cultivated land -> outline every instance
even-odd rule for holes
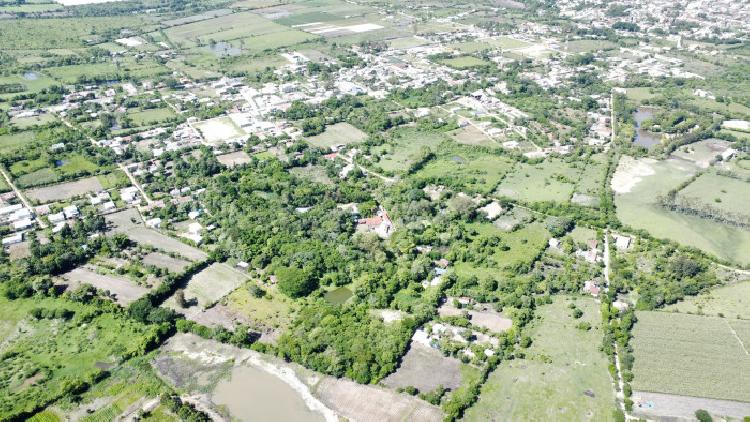
[[[750,370],[750,356],[748,349],[750,321],[733,319],[662,312],[637,312],[638,319],[633,332],[633,348],[635,353],[634,378],[633,386],[634,390],[750,402],[750,387],[744,374]]]
[[[558,297],[553,304],[539,307],[540,320],[534,323],[533,331],[535,340],[528,352],[526,359],[506,361],[492,373],[484,386],[478,402],[466,413],[465,421],[506,420],[610,420],[615,403],[606,357],[598,349],[599,332],[597,328],[600,318],[596,303],[591,298],[576,298],[575,303],[584,313],[580,320],[572,319],[568,306],[572,298]],[[582,331],[574,326],[581,321],[590,322],[594,328],[589,331]]]

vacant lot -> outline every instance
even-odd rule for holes
[[[90,284],[96,288],[107,291],[113,294],[116,302],[124,307],[148,293],[148,289],[138,285],[134,282],[130,280],[110,275],[99,274],[85,267],[79,267],[61,276],[71,283],[70,290],[76,289],[78,285],[85,283]]]
[[[503,181],[497,189],[498,195],[529,202],[546,201],[566,202],[570,199],[586,163],[568,163],[559,159],[551,158],[540,164],[517,163],[516,168]]]
[[[185,258],[192,261],[199,261],[205,259],[207,254],[199,249],[195,248],[167,235],[165,235],[157,231],[143,227],[137,227],[129,230],[126,233],[131,239],[138,243],[150,245],[153,247],[167,252],[176,253]]]
[[[464,55],[466,56],[459,56],[450,58],[442,59],[439,62],[442,64],[458,69],[466,69],[476,67],[489,65],[491,63],[485,60],[472,56]]]
[[[143,257],[142,263],[146,265],[151,265],[169,270],[170,272],[178,274],[182,272],[191,262],[180,259],[158,252],[152,252]]]
[[[445,134],[438,132],[423,131],[413,128],[400,128],[390,132],[389,143],[372,149],[377,157],[375,164],[385,171],[392,172],[402,172],[408,170],[418,157],[423,147],[429,148],[433,152],[437,150],[438,145],[446,139]]]
[[[241,285],[248,277],[244,274],[226,264],[220,263],[215,263],[193,276],[189,281],[185,291],[185,296],[187,300],[196,299],[200,307],[204,308],[209,307]]]
[[[353,143],[358,143],[363,141],[367,138],[367,134],[348,123],[339,123],[326,127],[325,131],[318,135],[308,138],[309,143],[322,148],[329,148],[333,146],[342,144],[347,145]]]
[[[196,123],[193,126],[200,131],[206,143],[214,145],[244,136],[245,132],[228,117],[219,117],[216,118]]]
[[[221,155],[216,157],[218,161],[226,166],[231,168],[237,166],[249,163],[251,160],[250,156],[244,151],[238,151],[230,153]]]
[[[415,176],[419,178],[426,179],[432,183],[442,184],[457,190],[461,190],[471,193],[476,192],[487,194],[494,190],[513,167],[513,161],[501,156],[485,155],[456,149],[455,153],[444,153],[438,158],[427,163]]]
[[[633,346],[635,357],[633,389],[643,391],[742,401],[750,401],[750,378],[744,374],[750,373],[750,335],[750,321],[664,312],[638,312],[636,324],[633,331]]]
[[[250,293],[248,288],[257,282],[253,280],[231,292],[222,302],[229,308],[249,320],[254,328],[264,333],[271,332],[279,333],[287,327],[292,319],[292,306],[291,301],[286,298],[281,294],[274,290],[266,289],[268,290],[265,296],[261,298],[255,296]]]
[[[598,348],[601,341],[601,334],[597,328],[585,332],[574,327],[581,321],[588,321],[596,328],[601,320],[597,304],[591,298],[576,298],[575,303],[585,313],[580,320],[572,318],[568,306],[571,298],[557,297],[553,304],[541,306],[537,311],[541,318],[533,323],[531,334],[534,342],[527,354],[527,359],[505,361],[491,374],[482,389],[478,402],[466,412],[466,421],[554,420],[579,421],[611,421],[615,400],[606,357]]]
[[[39,203],[47,203],[65,200],[80,196],[90,192],[97,192],[104,189],[97,177],[93,176],[77,180],[72,182],[68,182],[55,185],[32,189],[28,190],[24,192],[27,197]]]
[[[750,209],[748,201],[750,197],[750,184],[746,181],[730,177],[722,176],[712,172],[708,172],[703,174],[685,188],[679,192],[678,197],[689,202],[699,209],[706,206],[720,210],[729,215],[733,215],[750,217]]]
[[[512,268],[524,264],[529,264],[539,256],[542,251],[546,248],[550,234],[542,223],[534,223],[528,224],[512,232],[505,232],[492,223],[472,223],[466,227],[472,232],[476,231],[477,235],[472,235],[472,240],[475,242],[487,237],[496,236],[500,238],[501,243],[505,248],[494,248],[494,252],[491,256],[494,264],[501,268]]]
[[[669,306],[664,309],[667,311],[677,311],[683,313],[688,313],[703,314],[711,316],[720,316],[719,313],[727,318],[735,318],[750,319],[750,281],[745,281],[714,289],[710,291],[696,296],[687,297],[684,301]]]
[[[441,385],[446,388],[455,389],[461,385],[461,362],[452,357],[446,357],[439,351],[426,346],[418,342],[412,341],[408,352],[403,358],[397,371],[385,378],[382,383],[388,387],[395,388],[412,386],[417,388],[420,392],[431,392]]]

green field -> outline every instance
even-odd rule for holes
[[[635,357],[633,390],[655,392],[729,400],[750,401],[750,378],[744,375],[750,372],[750,355],[747,350],[750,339],[750,321],[664,312],[638,312],[632,341]]]
[[[594,52],[600,50],[611,50],[619,47],[618,45],[610,41],[604,40],[575,40],[573,41],[569,41],[561,44],[562,49],[570,53],[579,53]]]
[[[475,265],[471,262],[463,263],[456,263],[456,270],[459,275],[497,275],[503,269],[511,269],[521,265],[530,265],[546,247],[550,236],[544,225],[537,223],[527,224],[511,232],[504,231],[491,223],[470,223],[467,228],[472,244],[482,244],[484,238],[495,237],[500,238],[500,246],[492,249],[488,262],[484,262],[480,265]]]
[[[127,115],[132,119],[134,126],[142,126],[159,123],[176,116],[176,115],[171,108],[165,107],[166,108],[147,109],[147,110],[128,112]]]
[[[386,171],[393,172],[402,172],[408,170],[417,158],[423,146],[435,151],[440,143],[446,139],[445,135],[439,132],[433,132],[423,131],[413,128],[400,128],[389,132],[389,142],[381,146],[372,148],[373,153],[381,158],[374,160],[376,165]]]
[[[292,312],[291,301],[277,291],[266,288],[267,293],[261,299],[249,293],[248,287],[258,283],[253,279],[235,290],[226,297],[221,302],[236,312],[253,322],[254,326],[259,329],[262,327],[283,330],[289,325],[292,319]]]
[[[439,62],[444,65],[458,69],[468,69],[470,68],[488,65],[491,63],[487,61],[473,56],[464,55],[450,58],[441,59]]]
[[[666,307],[664,311],[675,311],[683,313],[705,314],[711,316],[723,316],[727,318],[735,318],[750,319],[750,281],[743,281],[713,289],[711,291],[695,296],[688,297],[683,301]]]
[[[0,153],[10,153],[18,149],[19,149],[35,140],[35,135],[33,131],[24,131],[6,135],[0,135]]]
[[[367,134],[348,123],[343,122],[326,127],[324,132],[318,135],[307,138],[308,142],[316,146],[323,148],[329,148],[333,146],[342,144],[347,145],[353,143],[359,143],[363,141],[367,138]]]
[[[505,360],[489,377],[476,404],[468,410],[464,419],[468,421],[531,421],[555,420],[566,421],[610,421],[616,405],[612,383],[609,375],[607,358],[599,349],[601,334],[597,328],[586,331],[574,328],[580,321],[588,321],[595,328],[600,324],[598,305],[590,298],[576,298],[575,303],[584,313],[582,319],[575,319],[570,316],[571,311],[567,306],[572,299],[558,296],[553,303],[536,309],[540,319],[534,321],[530,332],[534,342],[528,351],[526,360]]]
[[[15,178],[18,186],[24,188],[48,184],[61,180],[62,177],[69,178],[97,173],[100,167],[82,155],[75,153],[70,153],[55,159],[59,161],[53,168],[47,156],[43,156],[37,159],[17,161],[10,166],[10,173]]]
[[[645,160],[637,160],[645,175],[637,177],[636,184],[614,195],[618,218],[626,225],[638,229],[646,230],[652,235],[659,238],[666,238],[690,246],[698,248],[724,259],[744,264],[750,263],[750,231],[693,216],[668,211],[656,204],[657,195],[663,195],[691,177],[697,171],[692,165],[681,160],[670,159],[665,161]],[[625,175],[629,173],[626,166],[620,165],[614,179],[618,179],[618,174]]]
[[[96,314],[96,307],[67,301],[50,299],[21,299],[9,301],[2,296],[0,304],[3,310],[0,320],[0,333],[6,341],[1,347],[4,359],[0,362],[0,377],[4,380],[0,387],[0,419],[6,420],[9,416],[62,396],[77,383],[82,382],[101,372],[96,366],[117,364],[123,355],[137,350],[149,329],[142,325],[112,313]],[[32,308],[67,309],[75,313],[71,319],[37,320],[26,316]],[[23,335],[15,336],[19,329],[24,331]]]
[[[748,202],[748,198],[750,198],[750,183],[746,181],[734,178],[719,175],[712,172],[707,172],[698,177],[697,179],[679,192],[678,197],[689,199],[699,204],[709,205],[714,208],[717,208],[725,212],[750,217],[750,209]]]
[[[504,49],[511,49],[524,48],[533,45],[528,42],[508,37],[502,36],[497,38],[488,40],[491,43],[497,47]]]
[[[653,88],[645,87],[638,87],[634,88],[626,88],[626,95],[629,99],[640,102],[646,100],[654,98],[658,95]]]
[[[556,158],[550,158],[539,164],[518,163],[513,171],[505,178],[496,191],[498,195],[529,202],[544,201],[551,201],[564,202],[570,199],[584,167],[585,163],[576,163],[572,164]]]
[[[123,28],[144,27],[144,22],[140,17],[119,16],[115,17],[85,17],[73,19],[6,19],[0,27],[0,37],[3,41],[3,45],[13,46],[13,49],[43,49],[78,48],[83,47],[85,40],[95,38],[92,34],[101,34]]]
[[[423,169],[416,173],[415,177],[432,181],[457,189],[465,190],[471,192],[490,193],[513,167],[513,161],[505,157],[493,155],[481,155],[468,151],[456,150],[455,154],[449,153],[429,162]]]

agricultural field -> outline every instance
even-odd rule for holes
[[[3,296],[0,301],[3,311],[0,323],[6,341],[0,347],[5,357],[0,366],[1,379],[6,380],[0,388],[0,419],[9,419],[14,415],[43,406],[68,394],[73,385],[89,382],[103,372],[101,367],[117,364],[126,354],[137,351],[145,337],[152,329],[114,313],[98,313],[96,306],[47,298],[21,299],[9,301]],[[34,308],[51,309],[65,309],[73,313],[69,318],[47,319],[37,320],[27,315]]]
[[[23,131],[10,134],[0,135],[0,153],[11,153],[36,140],[36,137],[33,131]]]
[[[14,126],[22,130],[28,129],[34,126],[40,126],[48,124],[56,121],[57,119],[54,115],[47,113],[31,117],[16,117],[12,118],[10,123]]]
[[[477,403],[467,411],[464,420],[471,421],[504,420],[577,420],[606,421],[611,419],[615,404],[615,398],[608,370],[607,358],[599,349],[601,334],[598,328],[601,318],[598,311],[598,305],[590,298],[557,297],[552,304],[540,306],[537,310],[540,319],[534,321],[531,331],[533,342],[524,359],[505,361],[491,374],[482,389]],[[574,319],[568,306],[573,300],[583,312],[582,319]],[[588,331],[575,328],[580,321],[589,322],[594,328]]]
[[[686,298],[682,301],[666,307],[664,311],[706,315],[722,317],[732,319],[736,318],[739,319],[750,320],[750,281],[742,281],[713,289],[704,293]]]
[[[636,314],[637,322],[634,327],[632,344],[635,356],[633,390],[750,402],[750,379],[743,375],[750,371],[750,356],[747,349],[750,338],[750,321],[676,313],[643,311]]]
[[[698,171],[694,165],[685,161],[672,159],[661,161],[648,158],[636,159],[625,155],[621,160],[612,181],[618,218],[625,224],[633,228],[647,230],[652,236],[670,239],[688,246],[693,246],[724,259],[744,264],[750,263],[750,231],[690,215],[686,215],[668,211],[656,204],[657,197],[666,193],[686,181]]]
[[[527,202],[551,201],[558,202],[566,202],[571,199],[577,183],[584,169],[584,163],[575,162],[571,163],[555,158],[550,158],[541,163],[537,164],[517,163],[513,172],[503,179],[496,191],[497,195]]]
[[[87,193],[102,191],[104,188],[96,175],[71,182],[62,183],[55,185],[25,190],[24,195],[30,199],[38,203],[47,203],[65,200],[81,196]]]
[[[618,48],[618,45],[610,41],[602,40],[575,40],[562,43],[562,49],[567,52],[575,54],[576,53],[581,53],[594,52],[600,50],[612,50]]]
[[[191,277],[185,289],[185,297],[187,301],[196,300],[198,305],[204,309],[214,304],[231,292],[239,287],[242,283],[248,279],[246,275],[224,263],[215,263]],[[171,304],[171,298],[168,302]]]
[[[69,153],[55,157],[50,163],[51,157],[43,156],[37,159],[33,159],[17,161],[12,164],[9,169],[11,174],[15,179],[16,184],[22,188],[27,188],[55,183],[64,178],[68,178],[93,174],[101,170],[101,167],[96,164],[83,155],[76,153]]]
[[[127,116],[131,119],[133,124],[138,127],[156,124],[163,122],[176,116],[176,115],[171,108],[166,107],[164,108],[158,108],[128,112]]]
[[[354,143],[359,143],[363,141],[367,138],[367,134],[348,123],[338,123],[327,127],[326,127],[324,132],[318,135],[307,138],[308,142],[321,148],[329,148],[336,145],[348,145]]]
[[[314,182],[328,185],[332,185],[334,183],[328,175],[325,167],[319,166],[308,166],[304,167],[296,167],[288,170],[293,174],[298,177],[305,178],[310,180]]]

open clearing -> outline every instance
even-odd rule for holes
[[[444,185],[454,189],[461,190],[472,193],[477,192],[485,194],[490,193],[513,167],[513,162],[507,158],[499,156],[478,154],[465,151],[457,151],[453,153],[444,150],[442,156],[427,163],[420,171],[416,173],[415,177],[426,180],[431,183]]]
[[[748,205],[748,198],[750,198],[750,184],[746,181],[730,177],[723,176],[712,172],[703,173],[703,174],[678,193],[678,197],[684,200],[689,200],[697,206],[708,206],[719,209],[723,212],[741,216],[750,217],[750,208]]]
[[[648,158],[636,159],[625,155],[621,160],[612,181],[618,218],[625,224],[633,228],[646,230],[655,237],[664,238],[701,249],[718,257],[743,264],[750,263],[750,231],[694,216],[668,211],[656,204],[657,196],[667,194],[669,190],[675,188],[695,174],[697,167],[692,163],[677,159],[659,161]]]
[[[534,320],[531,334],[534,342],[528,351],[527,359],[505,361],[490,375],[487,382],[482,388],[478,402],[466,412],[465,420],[470,421],[542,420],[601,421],[611,420],[615,402],[606,356],[598,349],[601,342],[601,334],[597,328],[586,331],[574,328],[581,321],[588,321],[596,328],[601,319],[596,302],[590,298],[575,298],[575,303],[585,313],[581,319],[572,318],[568,306],[571,298],[557,297],[552,304],[539,307],[537,311],[542,320]]]
[[[727,318],[733,318],[750,319],[750,281],[744,281],[710,290],[697,296],[688,297],[683,301],[666,307],[665,311],[677,311],[683,313],[700,313],[712,316],[719,316],[720,313]]]
[[[151,252],[143,257],[142,263],[146,265],[151,265],[169,270],[171,272],[177,274],[181,273],[186,267],[190,265],[190,262],[180,259],[158,252]]]
[[[240,315],[247,320],[253,328],[259,331],[264,335],[274,338],[279,334],[291,323],[292,317],[292,302],[280,293],[275,291],[268,291],[264,297],[260,298],[256,297],[249,292],[248,288],[252,282],[254,285],[257,281],[248,281],[245,285],[236,289],[223,299],[221,303],[225,305],[234,312]]]
[[[382,383],[387,386],[393,388],[412,386],[425,393],[431,392],[441,385],[446,388],[453,390],[461,385],[461,361],[452,357],[446,357],[438,350],[428,347],[417,341],[411,341],[409,350],[403,358],[397,371],[385,378]]]
[[[134,282],[127,279],[109,275],[99,274],[85,267],[79,267],[61,276],[71,283],[68,290],[73,290],[83,283],[91,284],[95,288],[111,292],[114,296],[117,303],[123,306],[126,306],[136,300],[148,293],[148,289],[138,285]]]
[[[125,233],[133,240],[138,243],[150,245],[157,249],[172,253],[176,253],[185,258],[192,261],[200,261],[206,258],[207,254],[199,249],[195,248],[167,235],[161,233],[155,230],[143,227],[136,227],[129,230]]]
[[[224,263],[214,263],[200,272],[194,275],[189,281],[185,290],[185,296],[186,300],[197,299],[199,307],[206,308],[212,305],[238,287],[247,279],[246,275]]]
[[[750,377],[746,376],[750,371],[750,321],[665,312],[638,312],[632,342],[635,356],[633,390],[750,402]]]
[[[214,145],[245,136],[245,132],[230,118],[225,116],[199,122],[192,124],[199,131],[207,144]]]
[[[249,163],[251,161],[251,157],[247,153],[243,151],[237,151],[231,153],[219,155],[216,157],[219,162],[228,167],[231,168]]]
[[[326,128],[324,132],[318,135],[307,138],[310,143],[321,148],[329,148],[336,145],[345,145],[362,142],[367,138],[367,134],[348,123],[343,122],[328,126]]]
[[[575,186],[584,167],[583,163],[572,164],[556,158],[550,158],[539,164],[517,163],[515,169],[502,182],[496,192],[500,196],[508,197],[512,199],[530,202],[547,201],[565,202],[571,199]]]
[[[70,182],[62,183],[55,185],[26,190],[24,193],[28,198],[41,203],[45,203],[66,200],[83,195],[90,192],[97,192],[104,189],[97,176],[93,176]]]
[[[471,323],[476,326],[486,328],[490,331],[496,333],[501,333],[512,327],[512,320],[504,317],[498,312],[491,310],[480,310],[468,309],[467,312],[470,317]],[[455,307],[452,302],[453,298],[447,298],[446,302],[438,309],[439,316],[456,316],[461,315],[464,310]]]
[[[375,158],[375,164],[385,171],[390,172],[402,172],[408,170],[413,163],[418,159],[419,154],[424,146],[435,152],[440,143],[446,139],[445,135],[439,132],[431,132],[423,131],[413,128],[399,128],[390,132],[390,138],[388,143],[381,146],[372,148],[374,155],[379,158]]]

